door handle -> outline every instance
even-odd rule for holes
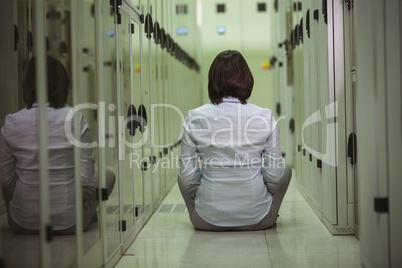
[[[155,21],[154,25],[153,29],[154,27],[154,36],[155,44],[161,44],[161,30],[158,22],[156,21]]]
[[[324,19],[325,24],[327,24],[327,0],[322,0],[322,12]]]
[[[33,44],[33,40],[32,33],[30,30],[27,35],[27,47],[29,52],[33,51],[32,50]]]
[[[128,129],[131,136],[134,136],[139,125],[139,121],[137,115],[135,106],[132,104],[131,104],[128,109],[127,120],[127,129]]]
[[[303,26],[303,19],[302,17],[300,21],[300,25],[299,29],[300,27],[299,33],[299,37],[302,44],[303,42],[303,29],[304,31]]]
[[[306,30],[308,38],[310,38],[310,11],[308,8],[306,15]]]
[[[165,40],[166,48],[167,52],[169,52],[170,53],[172,49],[172,40],[169,33],[168,35],[167,33]]]
[[[161,35],[160,33],[161,42],[160,40],[161,44],[161,48],[163,49],[166,48],[166,38],[167,38],[164,28],[162,28],[160,29]]]
[[[353,166],[356,162],[357,158],[356,150],[357,152],[356,139],[356,135],[355,133],[351,133],[349,136],[348,141],[348,157],[349,161]]]
[[[145,21],[145,32],[148,39],[151,39],[152,35],[153,32],[154,34],[154,30],[152,18],[151,14],[148,13],[146,16]]]

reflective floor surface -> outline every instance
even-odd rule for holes
[[[189,220],[180,192],[176,184],[172,190],[165,199],[160,207],[141,231],[131,246],[115,267],[119,268],[134,267],[146,268],[153,267],[169,268],[186,267],[214,267],[219,268],[232,267],[297,268],[306,267],[329,268],[336,267],[349,268],[360,267],[359,242],[354,235],[340,236],[332,236],[307,203],[297,188],[297,182],[293,178],[280,210],[277,225],[270,229],[264,231],[244,232],[213,232],[195,231]]]

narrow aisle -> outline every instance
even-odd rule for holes
[[[115,267],[119,268],[134,267],[146,268],[151,267],[173,268],[178,267],[214,267],[218,268],[227,267],[272,267],[276,268],[309,267],[336,267],[349,268],[360,267],[359,244],[357,239],[353,236],[332,236],[323,224],[314,213],[297,188],[297,183],[294,176],[283,202],[277,225],[265,231],[243,232],[213,232],[195,231],[189,220],[177,183],[164,201],[139,234],[126,253]]]

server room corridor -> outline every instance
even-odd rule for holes
[[[189,268],[193,267],[240,268],[402,268],[402,227],[402,0],[0,0],[0,268]]]
[[[222,268],[226,267],[241,268],[247,267],[260,268],[356,268],[360,267],[360,260],[359,243],[355,236],[332,236],[317,217],[297,188],[296,178],[297,174],[293,173],[293,177],[286,195],[282,204],[277,223],[273,228],[262,231],[228,232],[208,232],[195,230],[191,224],[184,201],[176,184],[158,209],[140,232],[134,242],[127,250],[115,267],[119,268],[138,267],[153,267],[174,268],[201,267]]]

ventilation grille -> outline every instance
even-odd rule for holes
[[[155,213],[187,213],[187,209],[185,204],[161,204]]]
[[[350,227],[335,227],[335,231],[336,229],[337,233],[342,234],[352,234],[354,233],[354,229]]]
[[[119,212],[119,205],[109,205],[108,207],[107,205],[106,212],[108,214],[118,214]],[[123,208],[123,212],[124,214],[128,214],[133,213],[133,206],[131,205],[124,205]]]

